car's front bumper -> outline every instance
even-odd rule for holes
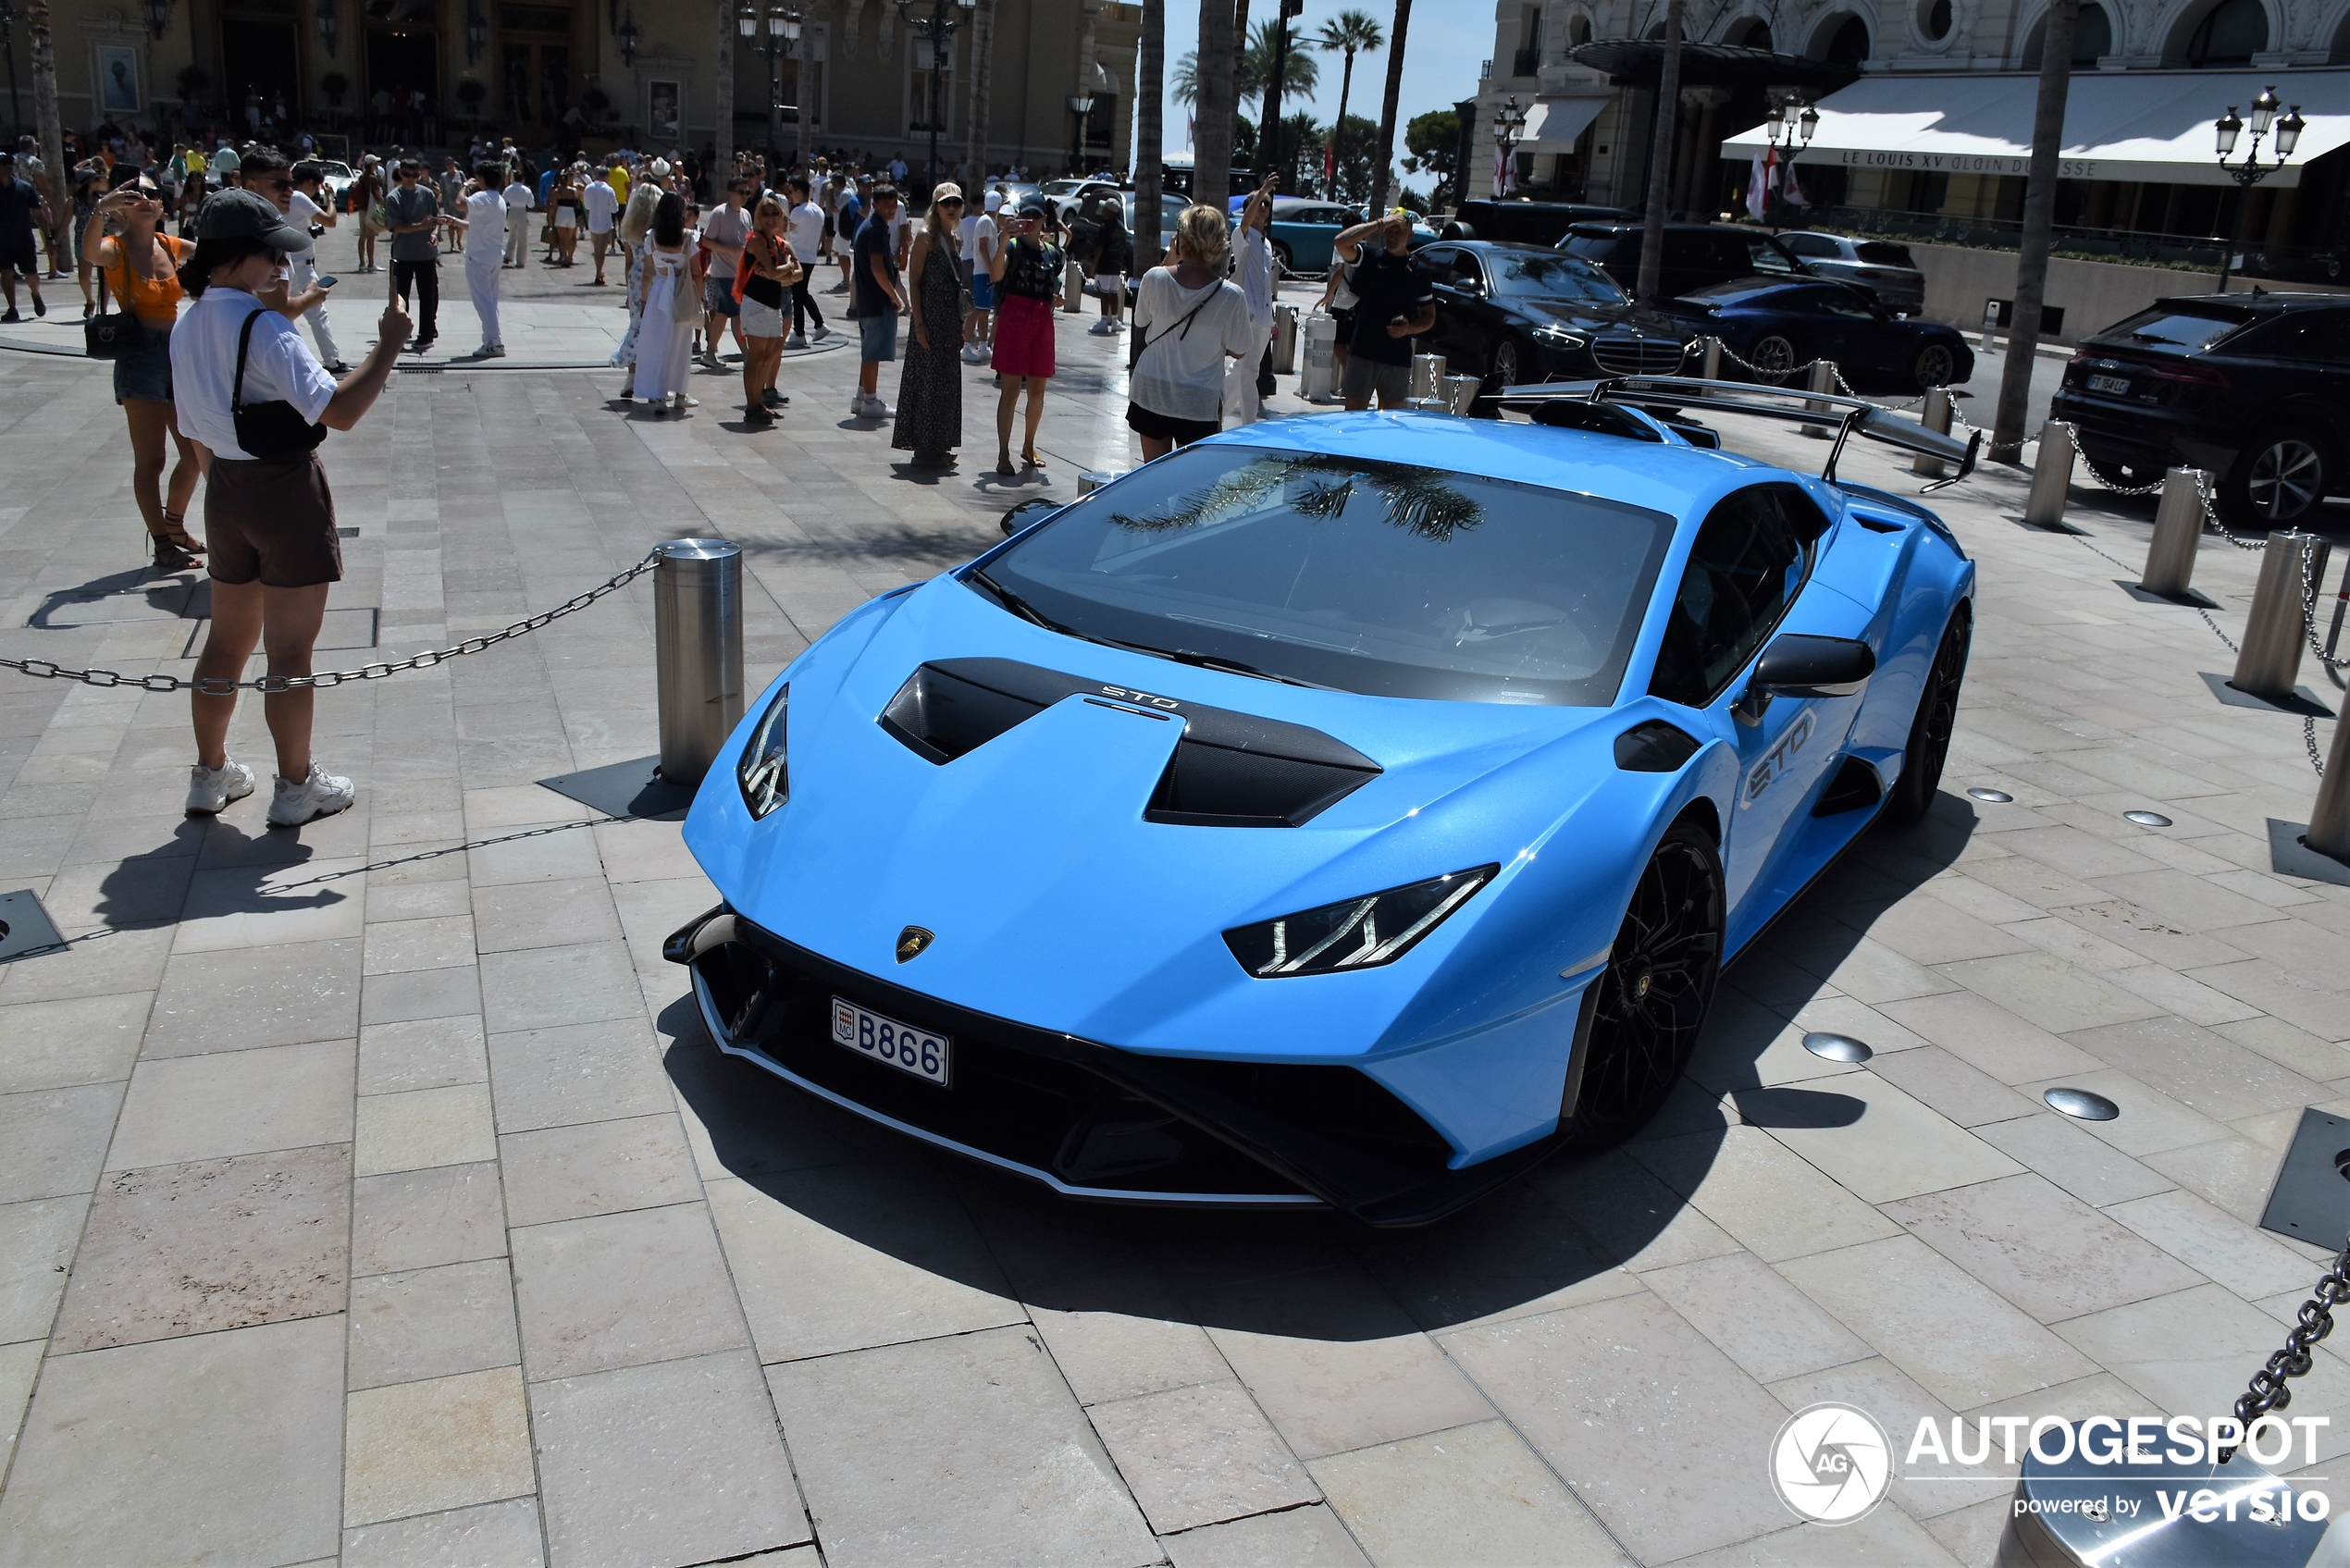
[[[671,935],[663,955],[689,968],[701,1016],[720,1048],[849,1110],[931,1143],[1040,1182],[1068,1197],[1169,1205],[1277,1208],[1334,1206],[1376,1226],[1409,1226],[1441,1217],[1553,1151],[1558,1133],[1462,1169],[1447,1168],[1452,1151],[1444,1138],[1382,1085],[1354,1068],[1144,1056],[954,1006],[841,965],[781,938],[722,905]],[[828,1028],[834,996],[953,1040],[951,1085],[942,1088],[834,1044]]]

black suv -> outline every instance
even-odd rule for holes
[[[2218,475],[2221,508],[2242,523],[2261,527],[2292,526],[2322,504],[2327,493],[2350,493],[2350,296],[2256,291],[2249,293],[2168,298],[2082,341],[2051,403],[2051,416],[2073,425],[2083,451],[2100,474],[2120,483],[2152,483],[2171,465],[2193,465]]]
[[[1631,216],[1621,209],[1599,205],[1514,200],[1473,200],[1463,203],[1443,228],[1440,238],[1449,241],[1488,241],[1552,246],[1577,223],[1590,222],[1609,223]]]
[[[1671,299],[1711,285],[1759,275],[1782,278],[1810,275],[1803,264],[1765,230],[1727,225],[1670,223],[1664,225],[1664,250],[1661,298]],[[1555,248],[1602,267],[1627,294],[1637,291],[1644,238],[1643,226],[1637,220],[1575,224]]]

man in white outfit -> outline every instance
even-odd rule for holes
[[[533,204],[534,191],[521,178],[518,166],[509,166],[508,182],[503,188],[502,198],[506,209],[504,246],[504,265],[522,268],[526,265],[528,236],[527,215]]]
[[[612,248],[614,218],[621,209],[621,203],[605,171],[600,170],[583,194],[596,272],[595,286],[605,284],[604,270],[608,252]],[[623,260],[624,282],[626,277],[626,265]]]
[[[1267,362],[1273,328],[1274,281],[1268,235],[1271,199],[1279,176],[1268,176],[1262,186],[1252,194],[1237,227],[1237,279],[1247,304],[1251,328],[1264,346],[1264,352],[1235,359],[1227,368],[1224,401],[1224,424],[1234,427],[1261,418],[1260,369]]]
[[[506,357],[498,317],[498,300],[508,222],[508,205],[500,185],[505,177],[504,165],[483,163],[467,187],[463,217],[451,220],[466,232],[465,269],[470,296],[481,324],[483,338],[473,357],[479,359]]]
[[[322,194],[323,168],[315,161],[303,161],[291,170],[292,188],[285,209],[292,226],[305,233],[319,226],[333,228],[337,222],[332,201]],[[321,364],[332,375],[345,375],[350,370],[338,351],[323,301],[303,315],[315,338]],[[315,245],[309,249],[287,254],[291,287],[295,295],[309,291],[317,277]]]

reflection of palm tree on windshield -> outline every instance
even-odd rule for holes
[[[1386,523],[1434,543],[1447,543],[1455,532],[1472,529],[1485,520],[1480,503],[1456,488],[1448,475],[1424,467],[1326,455],[1265,456],[1229,470],[1204,488],[1144,513],[1113,512],[1110,520],[1121,528],[1146,534],[1213,526],[1281,503],[1290,512],[1316,521],[1337,519],[1344,513],[1360,484],[1379,499]],[[1294,493],[1286,493],[1293,481],[1304,481]]]

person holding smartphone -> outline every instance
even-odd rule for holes
[[[337,226],[332,201],[323,192],[323,168],[316,161],[303,160],[288,171],[282,200],[276,186],[262,191],[281,207],[294,228],[312,236],[313,247],[287,254],[289,287],[297,294],[332,288],[332,280],[319,278],[314,242],[324,230]],[[338,351],[323,295],[301,315],[316,340],[319,360],[329,374],[345,375],[351,368]]]
[[[1028,392],[1021,463],[1032,470],[1045,466],[1035,449],[1045,386],[1056,371],[1054,310],[1061,287],[1065,252],[1051,241],[1059,235],[1034,216],[1020,214],[1001,223],[1007,241],[995,249],[988,264],[998,311],[990,360],[1002,384],[996,418],[999,438],[998,475],[1016,475],[1010,445],[1015,409],[1023,388]]]

